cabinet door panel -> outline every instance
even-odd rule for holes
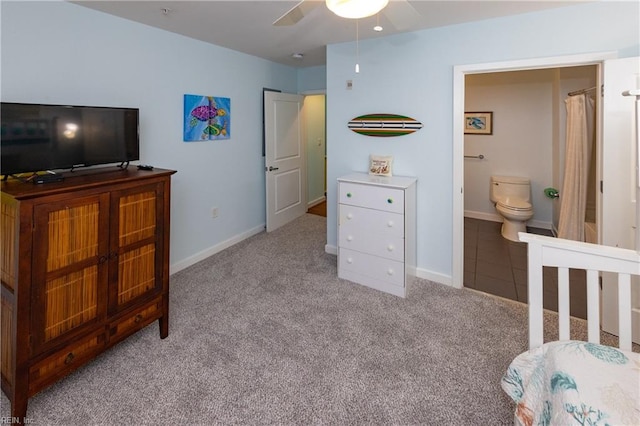
[[[44,340],[49,341],[76,327],[80,326],[96,318],[98,311],[98,267],[95,265],[78,271],[72,272],[61,277],[46,281],[45,289],[46,301],[45,309]]]
[[[108,196],[101,195],[72,199],[37,205],[34,211],[35,223],[34,240],[37,241],[33,266],[34,283],[31,290],[35,307],[32,312],[34,342],[34,351],[37,352],[53,341],[96,321],[105,314],[104,304],[100,302],[106,295],[106,272],[104,265],[108,251]]]
[[[156,209],[157,195],[154,186],[147,191],[122,196],[119,201],[119,219],[118,246],[123,247],[143,240],[149,238],[154,238],[156,234]]]
[[[47,254],[47,272],[51,272],[81,261],[97,257],[99,253],[98,241],[99,235],[99,221],[100,205],[99,200],[76,206],[66,206],[61,209],[48,212],[47,229],[47,239],[49,247]]]
[[[159,237],[162,233],[162,225],[159,220],[163,212],[163,184],[159,183],[113,192],[112,196],[112,219],[118,223],[112,223],[111,238],[113,246],[112,251],[118,255],[113,257],[114,261],[110,263],[111,282],[118,284],[111,287],[109,307],[111,312],[126,308],[136,300],[154,296],[162,290],[162,248],[163,240]]]
[[[155,289],[156,284],[155,263],[155,244],[149,244],[126,252],[119,256],[118,273],[118,304],[122,305],[133,299]]]

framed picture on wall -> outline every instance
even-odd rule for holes
[[[493,112],[465,112],[464,134],[491,135],[493,132]]]

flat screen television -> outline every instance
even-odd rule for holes
[[[30,172],[48,171],[114,163],[126,164],[139,158],[139,110],[135,108],[123,108],[15,103],[4,102],[0,103],[0,174],[7,175]]]

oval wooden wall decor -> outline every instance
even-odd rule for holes
[[[359,116],[349,121],[348,128],[357,133],[368,136],[381,137],[385,137],[400,136],[410,134],[418,130],[423,127],[422,123],[410,117],[393,114],[380,113],[378,114],[370,114]]]

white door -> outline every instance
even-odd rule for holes
[[[638,81],[640,70],[640,57],[604,61],[604,85],[602,147],[602,233],[601,244],[611,246],[634,249],[636,219],[636,145],[634,129],[635,97],[622,96],[622,92],[638,88]],[[618,335],[617,274],[603,273],[602,308],[602,327],[604,331]],[[633,342],[640,342],[640,315],[636,309],[633,319]],[[640,292],[634,284],[631,303],[633,308],[640,308]]]
[[[299,95],[276,92],[264,92],[265,136],[266,223],[267,232],[270,232],[306,213],[306,166],[301,109],[303,104],[303,96]]]

